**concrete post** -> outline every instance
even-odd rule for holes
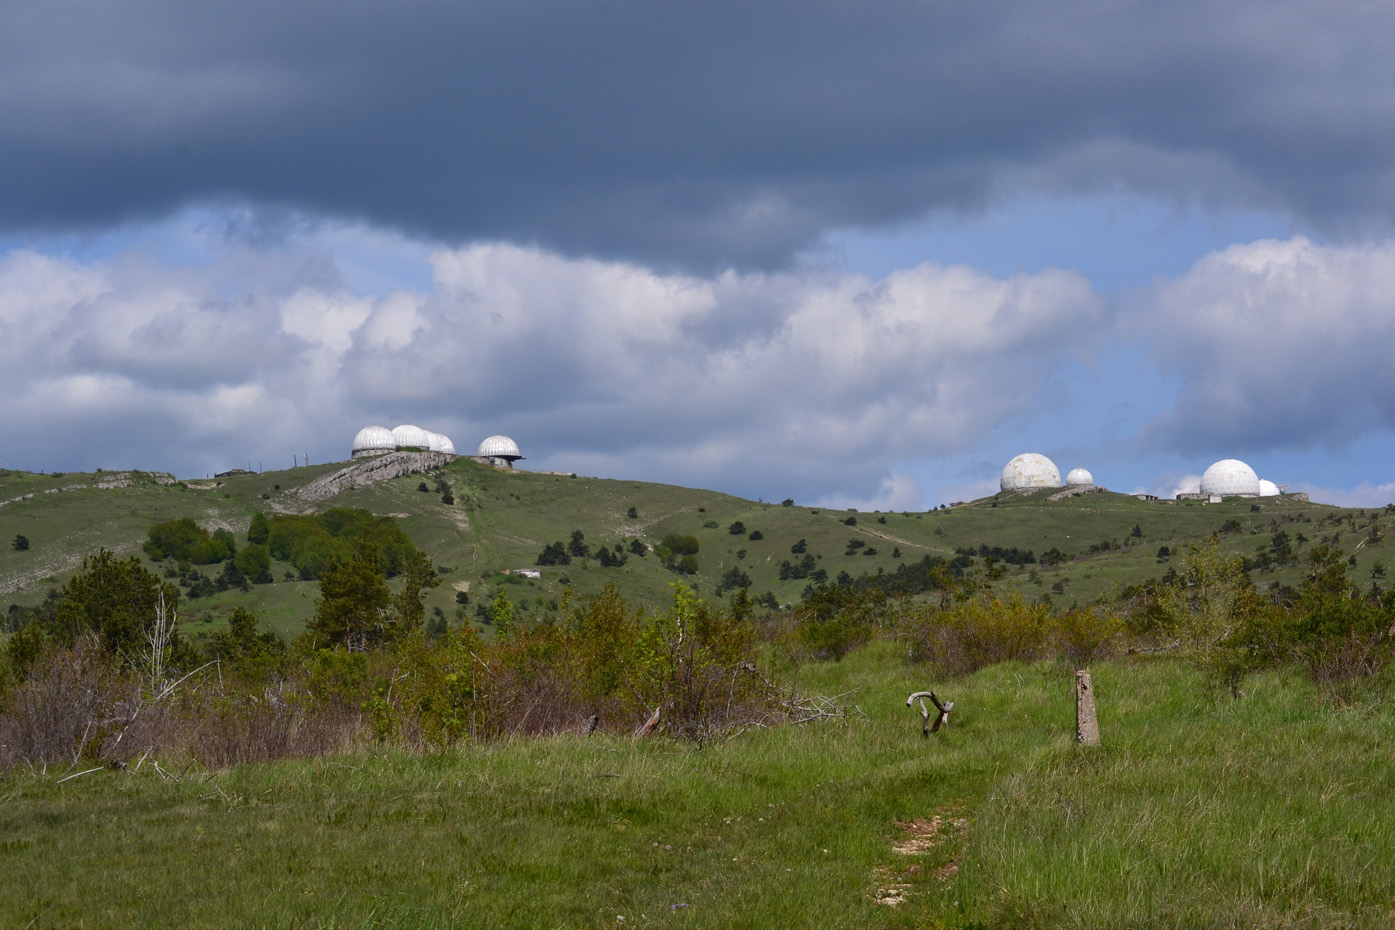
[[[1083,745],[1100,745],[1100,735],[1096,715],[1094,695],[1089,672],[1085,670],[1077,670],[1075,690],[1076,696],[1076,717],[1077,743]]]

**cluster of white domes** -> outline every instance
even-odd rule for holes
[[[1269,497],[1281,495],[1282,489],[1275,482],[1260,479],[1252,468],[1243,462],[1233,459],[1224,459],[1211,465],[1201,478],[1199,490],[1178,495],[1185,498],[1212,497]],[[1060,471],[1048,457],[1035,453],[1025,453],[1012,458],[1002,470],[1000,486],[1003,491],[1061,487]],[[1077,466],[1066,475],[1065,488],[1094,488],[1094,478],[1086,468]]]
[[[1199,489],[1199,494],[1210,497],[1269,497],[1278,496],[1282,493],[1278,484],[1266,479],[1260,479],[1255,471],[1244,462],[1234,459],[1225,459],[1214,463],[1203,474]]]
[[[384,454],[405,448],[412,448],[455,455],[454,443],[447,436],[412,425],[404,424],[390,430],[380,426],[369,426],[359,431],[352,442],[351,455],[354,459]]]
[[[1060,472],[1055,464],[1045,456],[1035,453],[1025,453],[1015,457],[1004,467],[1001,477],[1001,490],[1016,490],[1034,488],[1057,488],[1061,486]]]
[[[456,455],[457,451],[452,441],[448,436],[405,423],[391,430],[378,426],[369,426],[359,431],[353,441],[351,454],[354,459],[385,454],[402,449],[414,449]],[[486,438],[480,445],[476,458],[490,460],[494,464],[511,466],[514,461],[524,458],[516,442],[507,436],[496,435]]]

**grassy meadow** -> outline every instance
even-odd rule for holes
[[[955,681],[929,681],[894,642],[878,641],[838,662],[787,668],[783,678],[805,693],[845,696],[846,715],[697,744],[601,734],[512,741],[419,755],[364,746],[347,755],[209,771],[168,760],[60,779],[82,769],[12,770],[0,785],[0,922],[15,927],[752,927],[1375,927],[1395,925],[1395,717],[1385,679],[1354,704],[1322,699],[1307,680],[1279,671],[1246,679],[1239,700],[1207,691],[1195,670],[1171,658],[1130,657],[1093,667],[1103,746],[1075,747],[1072,669],[1059,663],[1002,664]],[[956,704],[948,729],[926,739],[905,695],[929,686]]]

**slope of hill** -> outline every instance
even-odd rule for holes
[[[1258,585],[1300,583],[1307,549],[1328,541],[1353,558],[1356,581],[1384,583],[1381,538],[1395,523],[1391,510],[1349,510],[1287,498],[1235,499],[1221,503],[1146,501],[1105,491],[1052,501],[1050,492],[1004,493],[950,509],[911,513],[862,513],[747,500],[711,491],[642,482],[494,469],[466,459],[422,461],[422,471],[345,489],[322,499],[304,489],[347,467],[344,463],[191,482],[143,472],[54,475],[0,472],[0,603],[36,604],[100,547],[137,555],[151,525],[185,515],[210,528],[225,527],[242,539],[254,513],[306,513],[351,506],[394,517],[439,567],[443,584],[429,594],[427,606],[460,623],[502,590],[526,613],[554,607],[567,587],[583,597],[615,582],[633,603],[666,604],[679,576],[710,598],[733,568],[750,576],[750,592],[786,604],[798,601],[813,572],[834,578],[894,571],[907,561],[971,550],[980,569],[983,549],[1030,551],[1035,562],[1017,565],[998,561],[996,587],[1081,603],[1163,574],[1169,568],[1162,546],[1178,561],[1188,541],[1219,531],[1224,551],[1260,560],[1262,552],[1280,552],[1282,564],[1254,574]],[[193,633],[217,629],[233,606],[245,605],[283,635],[298,632],[312,611],[319,586],[296,578],[289,565],[275,564],[275,583],[183,602],[180,617]],[[533,568],[548,543],[569,543],[576,530],[593,553],[602,545],[629,553],[624,565],[605,568],[595,557],[540,568],[538,580],[502,574],[505,569]],[[668,533],[694,536],[699,544],[696,574],[681,576],[663,566],[654,550]],[[1064,559],[1044,566],[1040,557],[1055,549]],[[30,548],[20,551],[10,544],[16,536],[26,536]],[[629,551],[637,539],[646,554]]]

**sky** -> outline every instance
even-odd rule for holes
[[[1054,4],[944,0],[654,3],[650,0],[381,2],[12,0],[0,7],[0,468],[46,471],[139,468],[195,477],[232,468],[344,460],[360,427],[410,423],[447,434],[464,453],[493,433],[515,438],[529,468],[711,488],[755,499],[884,510],[922,509],[992,494],[1010,457],[1037,451],[1115,491],[1168,495],[1193,488],[1212,461],[1239,457],[1266,478],[1330,504],[1384,506],[1395,491],[1395,6],[1365,2],[1063,0]]]

